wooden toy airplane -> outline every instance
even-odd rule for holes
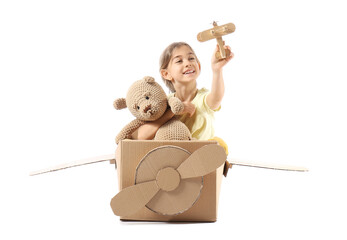
[[[211,29],[209,29],[199,33],[197,36],[198,41],[203,42],[213,39],[216,39],[219,47],[219,51],[216,54],[216,58],[219,59],[223,59],[229,57],[231,53],[230,50],[224,48],[224,42],[222,38],[222,36],[229,34],[235,31],[235,26],[233,23],[229,23],[221,26],[218,26],[216,22],[214,20],[213,25],[214,27]]]

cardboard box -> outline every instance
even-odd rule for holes
[[[121,215],[120,220],[158,221],[184,221],[213,222],[217,220],[218,202],[224,166],[223,165],[215,171],[204,176],[202,181],[201,180],[202,187],[199,191],[199,195],[189,208],[181,213],[177,213],[173,215],[165,215],[152,210],[147,206],[143,208],[135,214],[125,217]],[[171,148],[174,150],[180,148],[191,153],[204,146],[210,144],[218,144],[214,141],[158,141],[152,140],[148,141],[132,140],[122,140],[118,146],[116,153],[116,158],[118,177],[118,183],[119,191],[135,184],[138,166],[142,159],[159,147],[167,148]],[[160,203],[168,206],[177,204],[169,201],[168,202]],[[185,194],[179,197],[188,198],[190,194]],[[168,158],[175,159],[175,157],[172,153]],[[155,160],[160,162],[160,158]]]

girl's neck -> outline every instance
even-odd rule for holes
[[[179,98],[182,102],[192,101],[195,98],[197,91],[196,83],[191,85],[180,86],[179,88],[176,88],[175,97]]]

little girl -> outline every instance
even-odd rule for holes
[[[234,57],[233,53],[226,59],[219,60],[215,57],[215,53],[219,50],[218,45],[213,54],[211,64],[213,74],[212,81],[211,91],[206,90],[205,88],[197,89],[197,79],[200,74],[201,67],[200,63],[193,50],[187,43],[181,42],[176,42],[168,46],[164,51],[160,59],[160,73],[166,85],[172,93],[168,96],[174,96],[180,99],[185,106],[183,114],[180,119],[188,128],[191,131],[192,137],[201,140],[207,140],[214,137],[214,129],[213,125],[214,119],[214,112],[219,110],[224,94],[224,83],[222,71],[223,67]],[[152,139],[159,127],[172,118],[174,115],[169,108],[161,118],[156,121],[142,125],[138,130],[138,139]],[[230,50],[229,46],[224,47]]]

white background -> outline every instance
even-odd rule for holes
[[[79,1],[75,0],[45,1],[5,1],[0,2],[0,96],[1,116],[0,133],[1,239],[129,239],[133,238],[154,239],[179,239],[187,234],[193,234],[200,239],[215,237],[242,239],[346,239],[346,206],[347,116],[346,29],[347,17],[342,0],[317,1],[299,0],[287,1],[253,0],[225,1]],[[130,84],[146,75],[154,76],[161,84],[158,69],[158,60],[163,49],[173,41],[186,41],[193,47],[202,64],[202,72],[197,86],[211,88],[210,58],[216,44],[214,40],[202,44],[196,40],[197,33],[210,28],[212,20],[218,20],[220,24],[232,22],[236,25],[236,32],[223,38],[235,53],[235,57],[224,69],[226,92],[221,111],[216,114],[216,134],[229,144],[231,158],[306,166],[311,170],[307,173],[276,171],[235,166],[223,181],[219,207],[219,217],[216,223],[183,224],[122,222],[113,214],[109,205],[110,200],[117,192],[117,176],[112,164],[100,163],[34,177],[28,177],[30,171],[83,158],[115,152],[114,138],[123,125],[133,119],[128,110],[116,111],[111,104],[115,98],[124,96]]]

